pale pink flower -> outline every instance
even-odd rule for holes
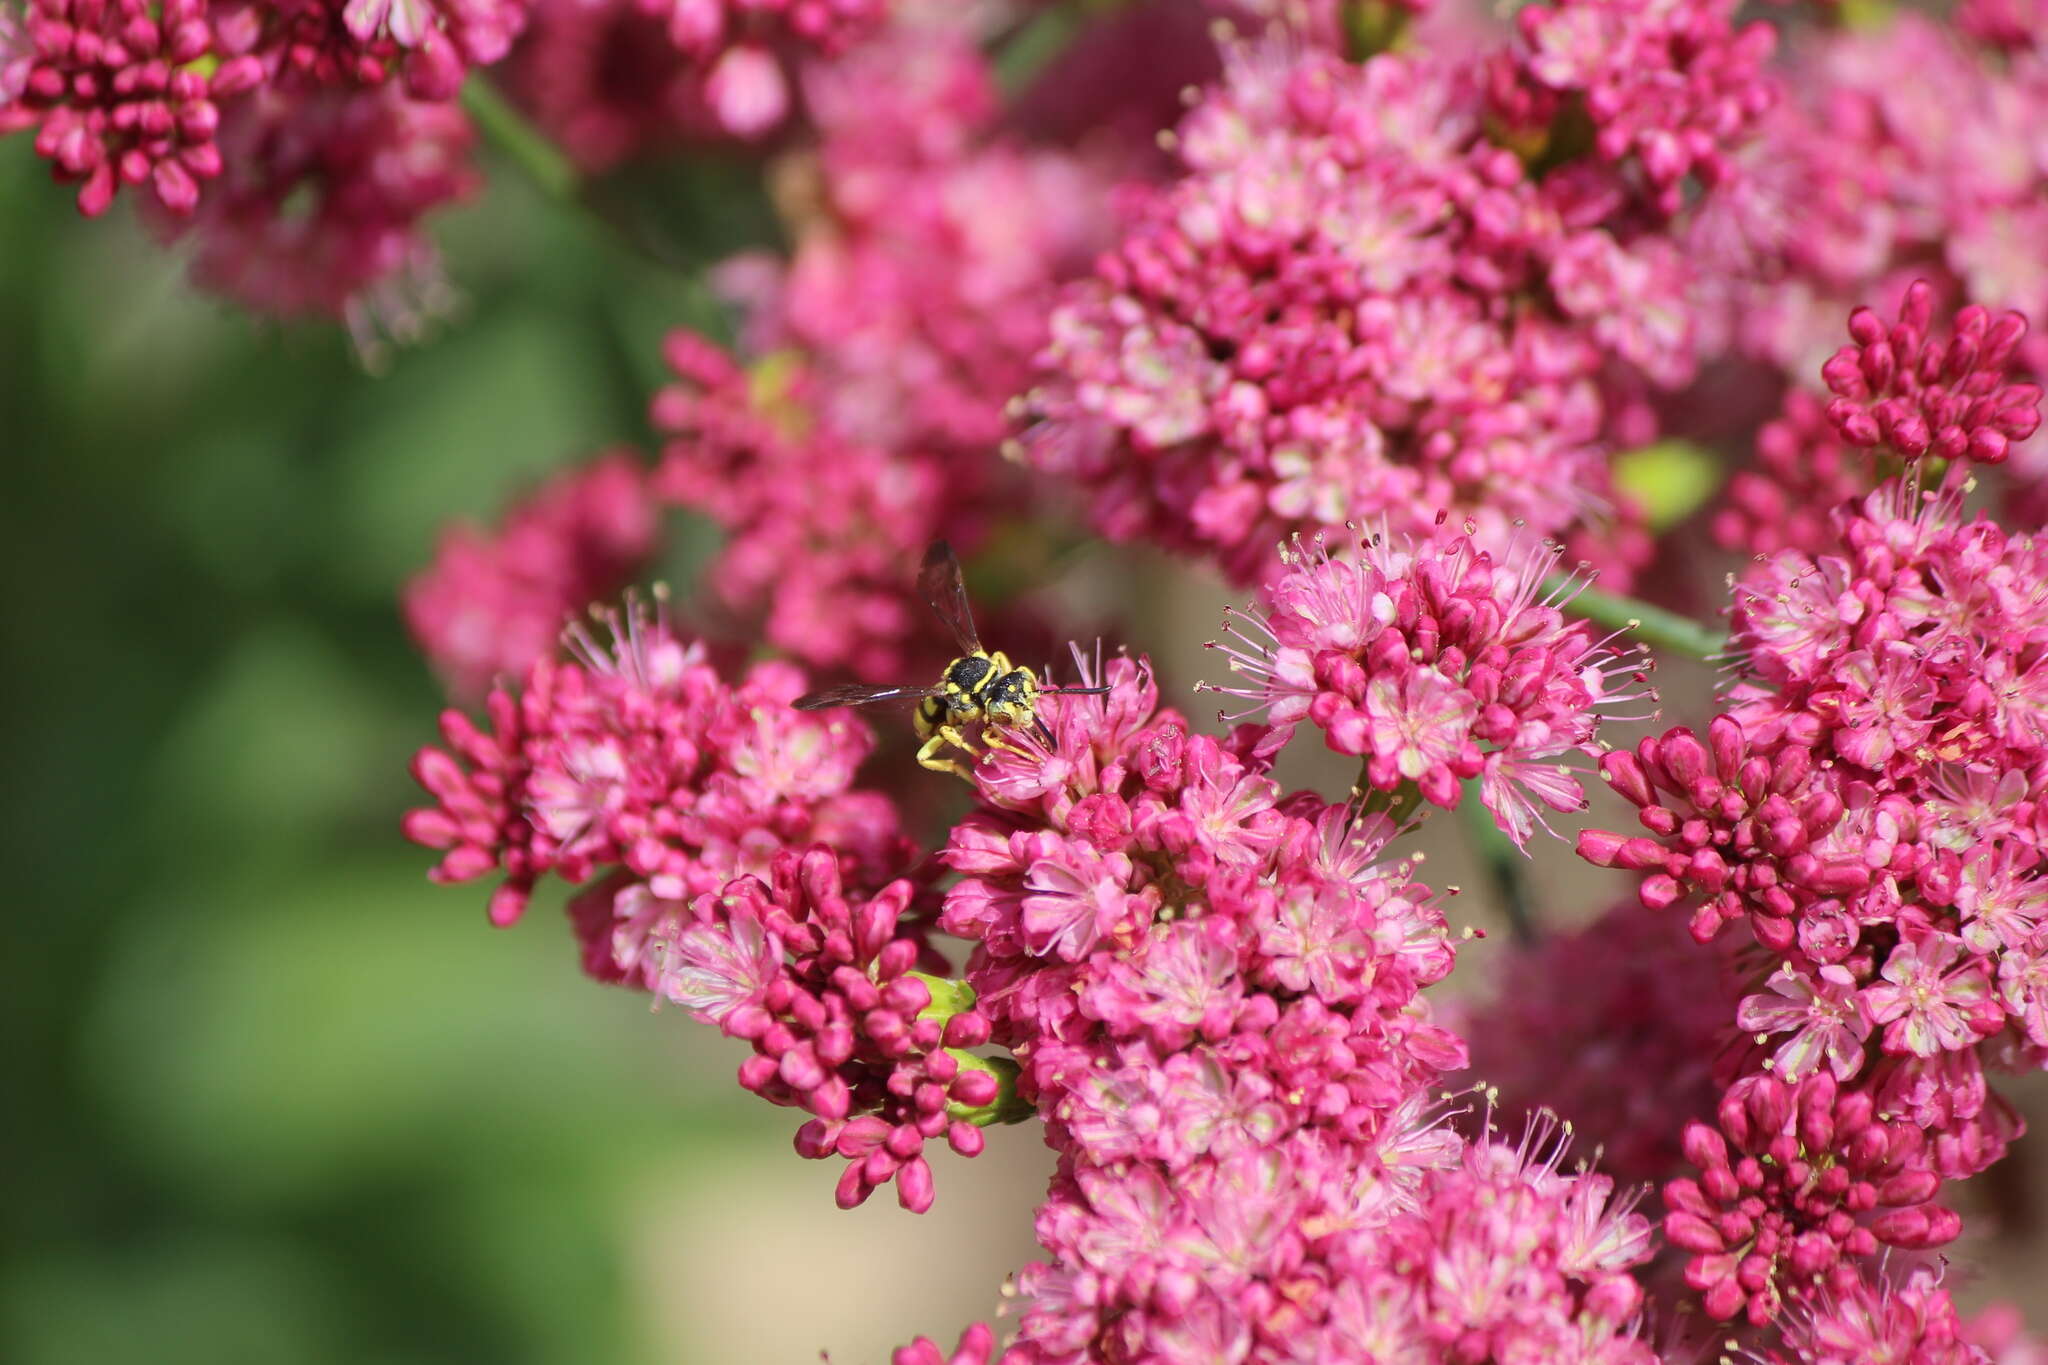
[[[1942,1051],[1969,1048],[2003,1022],[1991,997],[1991,984],[1982,967],[1957,937],[1936,931],[1901,943],[1887,958],[1881,970],[1882,980],[1867,987],[1860,998],[1873,1024],[1885,1024],[1884,1045],[1888,1051],[1930,1057]]]
[[[1763,1035],[1791,1032],[1793,1036],[1778,1046],[1769,1063],[1772,1073],[1785,1083],[1795,1083],[1825,1066],[1841,1081],[1847,1081],[1862,1068],[1864,1043],[1873,1028],[1857,993],[1855,978],[1841,964],[1829,963],[1811,977],[1784,964],[1765,983],[1769,993],[1746,996],[1737,1008],[1736,1023],[1741,1029]]]

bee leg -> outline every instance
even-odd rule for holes
[[[1057,747],[1055,737],[1049,728],[1041,718],[1034,715],[1033,720],[1034,730],[1048,751],[1052,751]]]
[[[1009,740],[1004,729],[1000,727],[991,727],[984,730],[982,738],[983,744],[990,749],[997,749],[1024,757],[1030,757],[1028,752]],[[1043,725],[1034,718],[1034,724],[1037,724],[1041,734],[1045,733]],[[1045,736],[1050,744],[1050,735]]]
[[[948,773],[971,782],[972,777],[969,771],[950,755],[943,755],[948,744],[965,752],[971,752],[958,730],[951,726],[939,726],[925,741],[916,754],[918,763],[930,770]]]

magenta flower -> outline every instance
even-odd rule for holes
[[[866,678],[899,680],[908,668],[904,649],[913,631],[924,629],[930,609],[917,599],[907,567],[938,532],[947,508],[941,465],[925,456],[856,442],[816,419],[814,373],[802,359],[786,353],[760,363],[751,374],[701,337],[678,331],[667,340],[667,356],[680,381],[659,392],[651,405],[654,425],[668,437],[651,484],[660,499],[707,515],[727,530],[728,542],[706,573],[708,591],[721,607],[743,618],[764,618],[767,640],[815,666],[849,669]]]
[[[727,684],[657,616],[651,619],[636,607],[613,625],[615,641],[607,647],[580,635],[576,661],[537,660],[517,695],[495,689],[487,699],[488,731],[453,710],[442,717],[447,749],[423,748],[413,770],[437,803],[406,816],[406,837],[444,853],[433,877],[460,883],[500,870],[506,879],[490,899],[493,923],[516,922],[538,878],[549,873],[580,883],[600,869],[620,868],[630,876],[591,892],[611,905],[582,904],[576,921],[602,977],[650,984],[660,969],[645,945],[671,929],[688,903],[743,874],[767,875],[775,855],[830,830],[856,886],[879,886],[903,864],[892,807],[872,794],[850,790],[854,771],[872,741],[868,731],[846,713],[798,713],[787,706],[804,688],[802,676],[783,664],[760,665],[736,687]]]
[[[857,1206],[881,1185],[895,1181],[902,1206],[921,1213],[932,1203],[932,1182],[923,1144],[943,1136],[956,1151],[971,1157],[984,1147],[977,1122],[992,1119],[1002,1084],[996,1070],[966,1051],[988,1040],[988,1021],[972,1009],[972,992],[942,1005],[912,967],[931,958],[922,925],[906,922],[913,888],[898,880],[866,900],[845,894],[838,858],[827,848],[778,853],[768,879],[742,877],[694,901],[687,918],[656,933],[650,988],[753,1046],[754,1054],[740,1069],[740,1084],[773,1103],[804,1108],[814,1116],[796,1136],[799,1155],[819,1159],[835,1154],[847,1160],[836,1198],[842,1208]]]
[[[1567,97],[1575,97],[1593,124],[1593,151],[1603,163],[1631,161],[1648,180],[1651,206],[1667,217],[1679,211],[1688,177],[1711,186],[1732,175],[1731,153],[1777,98],[1777,86],[1763,69],[1775,43],[1775,29],[1760,21],[1735,29],[1732,0],[1669,6],[1637,0],[1563,0],[1559,4],[1526,6],[1515,17],[1528,50],[1503,59],[1495,78],[1497,106],[1525,134],[1561,135],[1554,127],[1532,127],[1539,115],[1546,125],[1558,117]]]
[[[1870,309],[1860,308],[1850,315],[1849,329],[1854,345],[1842,348],[1823,367],[1823,376],[1835,397],[1827,413],[1844,440],[1865,449],[1880,446],[1909,461],[1928,455],[1994,465],[2005,460],[2013,442],[2029,438],[2039,426],[2040,384],[2008,382],[2005,372],[2027,329],[2026,317],[2014,311],[1995,316],[1974,304],[1957,313],[1947,345],[1936,345],[1928,338],[1934,290],[1921,280],[1908,290],[1898,321],[1889,327]]]
[[[225,158],[215,138],[222,121],[221,103],[246,93],[264,79],[260,62],[227,49],[203,0],[148,4],[140,0],[33,0],[16,27],[12,15],[0,40],[0,133],[35,127],[37,153],[50,161],[56,179],[79,184],[78,207],[88,218],[105,212],[121,186],[147,186],[155,201],[170,215],[187,218],[200,203],[201,183],[221,175]]]
[[[2039,850],[2017,841],[2001,843],[1980,843],[1964,852],[1954,891],[1956,908],[1963,917],[1961,938],[1976,953],[1988,955],[2025,948],[2048,917],[2048,880],[2041,875]]]
[[[1100,940],[1129,944],[1153,921],[1158,901],[1157,892],[1144,892],[1145,871],[1122,852],[1099,853],[1090,843],[1060,840],[1048,833],[1032,836],[1032,859],[1024,876],[1018,921],[1020,945],[1030,954],[1076,961],[1086,957]]]
[[[1732,1087],[1721,1101],[1718,1129],[1697,1122],[1686,1127],[1685,1150],[1701,1174],[1666,1184],[1664,1230],[1669,1241],[1693,1254],[1684,1273],[1709,1315],[1722,1321],[1743,1313],[1757,1326],[1776,1319],[1787,1302],[1801,1303],[1854,1285],[1858,1263],[1882,1245],[1916,1249],[1939,1246],[1954,1238],[1961,1224],[1955,1213],[1931,1204],[1941,1179],[1922,1163],[1923,1140],[1917,1126],[1878,1118],[1868,1093],[1838,1090],[1833,1074],[1823,1070],[1794,1086],[1768,1076],[1749,1076]],[[1866,1224],[1856,1215],[1882,1209]]]
[[[1366,685],[1363,708],[1370,779],[1383,790],[1403,779],[1417,784],[1426,800],[1447,808],[1457,802],[1456,780],[1477,775],[1476,752],[1467,738],[1477,707],[1471,695],[1434,669],[1417,667],[1398,675],[1375,677]],[[1340,746],[1353,742],[1348,717],[1334,721],[1331,736]]]
[[[2002,1000],[2010,1016],[2018,1023],[2026,1038],[2035,1048],[2048,1049],[2048,934],[2041,934],[2025,948],[2007,953],[2000,964],[1999,986]]]

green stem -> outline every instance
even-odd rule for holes
[[[1516,940],[1527,945],[1538,937],[1522,871],[1524,855],[1499,827],[1481,801],[1478,780],[1467,780],[1459,808],[1467,841],[1484,866]]]
[[[1069,44],[1081,28],[1081,17],[1077,4],[1067,3],[1047,7],[1015,31],[995,55],[993,64],[998,87],[1006,97],[1014,97],[1029,86]]]
[[[1613,630],[1628,631],[1653,646],[1704,661],[1716,660],[1725,650],[1727,642],[1723,635],[1685,616],[1626,597],[1584,587],[1560,607],[1564,611]],[[1569,591],[1567,583],[1562,577],[1549,580],[1544,586],[1549,592]]]
[[[488,142],[518,165],[542,192],[556,201],[574,204],[580,200],[581,178],[568,157],[539,131],[484,77],[474,76],[462,83],[461,102]]]

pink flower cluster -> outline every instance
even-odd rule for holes
[[[1108,188],[1095,164],[1058,148],[1031,145],[994,132],[1000,108],[989,62],[958,27],[899,28],[806,75],[804,90],[821,141],[803,165],[812,195],[791,224],[796,239],[787,262],[766,252],[747,254],[720,267],[718,281],[743,309],[745,346],[755,355],[792,347],[805,353],[818,380],[822,420],[852,438],[898,452],[947,456],[946,483],[973,488],[987,482],[986,456],[1007,433],[1006,403],[1029,382],[1031,358],[1045,344],[1054,284],[1083,271],[1092,252],[1109,239]]]
[[[906,645],[929,611],[910,591],[906,567],[947,522],[950,495],[937,462],[852,439],[816,417],[822,404],[813,372],[798,352],[776,352],[745,371],[727,354],[694,333],[676,332],[666,342],[666,356],[678,379],[653,399],[653,424],[668,437],[652,482],[660,499],[708,516],[727,533],[727,542],[705,573],[706,589],[723,610],[742,619],[762,619],[767,641],[816,666],[847,669],[870,679],[901,679]]]
[[[1689,1274],[1716,1317],[1743,1311],[1759,1323],[1821,1292],[1843,1293],[1876,1243],[1929,1247],[1955,1235],[1953,1216],[1923,1207],[1944,1180],[1972,1176],[1999,1158],[2020,1127],[2015,1113],[1986,1085],[1986,1065],[2033,1068],[2048,1063],[2048,876],[2042,873],[2041,776],[2048,768],[2048,722],[2038,663],[2048,640],[2048,546],[1961,514],[1957,493],[1919,495],[1917,481],[1889,485],[1836,513],[1831,553],[1780,552],[1759,562],[1736,584],[1731,643],[1744,669],[1703,741],[1682,727],[1602,759],[1603,776],[1639,813],[1646,836],[1585,830],[1578,848],[1592,862],[1646,873],[1640,897],[1653,910],[1688,903],[1694,935],[1706,942],[1731,922],[1744,923],[1770,956],[1734,1019],[1756,1047],[1721,1108],[1721,1130],[1737,1151],[1771,1162],[1745,1167],[1704,1127],[1687,1139],[1701,1178],[1667,1186],[1667,1234],[1695,1254]],[[1865,322],[1856,364],[1864,382],[1883,369],[1888,340]],[[1903,328],[1925,334],[1924,295]],[[1800,1167],[1786,1167],[1783,1143],[1798,1149]]]
[[[1691,266],[1664,227],[1644,225],[1624,169],[1559,145],[1521,157],[1490,139],[1500,117],[1469,53],[1386,54],[1354,66],[1328,53],[1272,41],[1228,49],[1226,78],[1192,109],[1171,141],[1182,175],[1164,188],[1132,190],[1126,239],[1056,309],[1023,447],[1035,467],[1085,486],[1096,525],[1114,539],[1143,538],[1214,558],[1235,580],[1255,580],[1270,568],[1272,546],[1298,531],[1385,520],[1395,533],[1422,533],[1439,510],[1476,523],[1481,544],[1502,550],[1520,525],[1539,537],[1587,527],[1603,562],[1624,569],[1642,548],[1608,483],[1607,454],[1652,434],[1644,390],[1683,384],[1695,368]],[[1752,69],[1766,43],[1727,30],[1725,6],[1583,5],[1526,13],[1540,38],[1581,21],[1685,68],[1680,76],[1636,59],[1640,79],[1611,96],[1615,148],[1657,168],[1660,200],[1689,172],[1710,178],[1764,100]],[[1532,137],[1596,99],[1579,85],[1623,79],[1517,49],[1500,70],[1548,72],[1555,85],[1517,109]],[[1672,89],[1697,118],[1666,139],[1652,138],[1653,89]]]
[[[805,49],[833,56],[880,25],[890,9],[890,0],[631,0],[643,13],[662,22],[670,42],[700,72],[704,100],[725,132],[740,138],[756,138],[774,130],[789,114],[793,99],[782,53]]]
[[[1730,1041],[1735,983],[1727,953],[1702,952],[1682,927],[1669,919],[1644,914],[1632,898],[1570,932],[1548,931],[1532,944],[1511,946],[1496,965],[1491,999],[1456,1022],[1471,1044],[1471,1078],[1494,1095],[1494,1112],[1506,1126],[1528,1122],[1540,1109],[1553,1111],[1569,1124],[1578,1143],[1600,1151],[1599,1169],[1625,1182],[1660,1182],[1683,1166],[1682,1125],[1712,1116],[1720,1097],[1715,1070]]]
[[[761,664],[730,686],[659,618],[634,609],[614,625],[615,641],[608,648],[579,633],[576,660],[539,659],[531,665],[517,694],[498,688],[486,700],[487,729],[452,709],[441,718],[445,748],[423,748],[413,773],[435,802],[406,816],[406,837],[443,853],[433,878],[446,884],[502,873],[488,906],[493,924],[515,923],[543,875],[579,884],[600,870],[618,870],[579,898],[573,915],[591,975],[651,988],[663,969],[656,943],[687,915],[691,902],[742,875],[768,875],[776,854],[820,842],[832,847],[853,889],[881,888],[906,862],[892,804],[877,793],[852,789],[853,772],[872,744],[870,731],[845,713],[801,713],[788,706],[804,689],[803,675],[784,663]]]
[[[2004,462],[2013,442],[2029,438],[2040,425],[2041,385],[2007,381],[2006,367],[2027,331],[2026,317],[2013,311],[1993,316],[1979,304],[1965,307],[1956,316],[1947,344],[1936,344],[1929,335],[1934,290],[1926,281],[1916,281],[1907,291],[1898,321],[1889,327],[1867,306],[1850,313],[1849,329],[1853,345],[1843,347],[1823,366],[1822,375],[1835,398],[1828,406],[1828,418],[1846,442],[1863,449],[1882,447],[1909,462],[1928,455],[1945,460],[1969,459],[1982,465]]]
[[[1965,1323],[1928,1266],[1961,1229],[1944,1189],[1998,1161],[2022,1129],[1993,1076],[2048,1065],[2048,540],[1963,511],[1979,471],[2037,497],[2041,343],[2009,307],[2037,299],[2048,67],[2027,0],[1972,0],[1957,38],[1909,15],[1869,32],[1736,23],[1734,0],[1564,0],[1522,8],[1503,37],[1409,4],[1215,3],[1277,26],[1159,64],[1213,72],[1153,158],[1117,141],[1152,105],[1053,80],[1106,129],[1059,147],[1025,140],[1059,120],[1001,92],[989,52],[1048,30],[881,0],[539,0],[511,89],[580,166],[596,171],[663,145],[766,138],[803,107],[766,180],[790,250],[742,254],[709,277],[740,325],[733,348],[673,332],[653,466],[612,453],[543,487],[492,532],[456,531],[406,595],[409,623],[458,693],[488,692],[481,725],[452,710],[414,768],[432,803],[405,821],[446,882],[497,876],[490,918],[510,924],[548,874],[564,882],[586,972],[674,1002],[747,1046],[740,1085],[803,1116],[798,1155],[843,1162],[837,1202],[932,1203],[932,1143],[975,1155],[985,1125],[1037,1117],[1057,1159],[1001,1356],[1010,1362],[1691,1362],[1648,1323],[1711,1318],[1718,1349],[1771,1365],[2025,1358],[2011,1325]],[[417,317],[388,287],[434,288],[415,221],[468,188],[468,128],[441,90],[527,19],[524,0],[299,2],[243,26],[218,2],[153,41],[192,53],[101,108],[97,70],[59,90],[24,54],[124,67],[150,36],[0,31],[0,92],[84,169],[178,185],[158,162],[231,151],[195,210],[201,274],[270,308]],[[725,536],[687,603],[691,620],[841,678],[915,683],[929,621],[909,566],[938,537],[1040,563],[1069,540],[1026,473],[1055,476],[1105,535],[1199,555],[1261,595],[1225,623],[1236,729],[1198,735],[1131,658],[1076,660],[1082,693],[1045,690],[1030,718],[962,722],[975,804],[921,861],[905,834],[920,793],[855,786],[873,736],[848,709],[796,710],[805,676],[773,659],[736,675],[638,609],[555,656],[559,621],[654,558],[659,506],[698,512]],[[1581,582],[1596,563],[1610,586],[1647,562],[1656,460],[1614,460],[1673,431],[1729,445],[1774,413],[1711,525],[1740,550],[1718,715],[1610,752],[1602,725],[1653,707],[1644,656],[1568,613],[1624,616]],[[1506,955],[1491,1003],[1445,1009],[1428,991],[1451,973],[1462,939],[1393,840],[1471,789],[1514,844],[1585,807],[1589,760],[1640,827],[1576,832],[1585,860],[1638,874],[1640,904]],[[1359,769],[1349,801],[1282,788],[1272,765],[1304,722]],[[257,89],[178,89],[221,110],[167,125],[155,107],[187,71],[232,85],[248,57]],[[977,1325],[950,1352],[921,1337],[896,1365],[989,1365],[998,1341]],[[1076,26],[1090,37],[1198,33],[1167,5]],[[36,0],[98,23],[124,0]],[[1469,1070],[1484,1117],[1462,1122],[1454,1087]],[[941,933],[971,946],[956,978],[932,946]],[[1599,1170],[1563,1165],[1572,1139],[1597,1143]],[[1616,1181],[1657,1182],[1653,1215]]]
[[[57,179],[80,184],[78,206],[89,217],[106,211],[121,185],[146,185],[173,213],[189,213],[199,200],[199,182],[219,175],[223,160],[214,139],[222,120],[218,101],[242,94],[262,81],[262,65],[254,56],[229,54],[210,23],[205,0],[174,0],[158,6],[140,0],[35,0],[15,33],[11,14],[0,32],[0,133],[34,127],[37,153],[50,161]]]
[[[0,132],[36,126],[38,153],[51,160],[57,178],[81,183],[78,206],[89,217],[106,211],[120,185],[149,185],[157,203],[175,217],[190,216],[201,202],[201,181],[216,178],[235,159],[231,139],[240,110],[323,91],[354,92],[402,73],[406,96],[435,101],[451,98],[468,67],[501,59],[525,21],[525,0],[352,0],[292,0],[268,5],[236,0],[174,0],[158,6],[137,0],[35,0],[24,24],[23,55],[0,52],[0,61],[20,71],[0,78]],[[274,97],[266,103],[250,96],[259,90]]]
[[[386,338],[408,340],[451,305],[421,219],[474,191],[470,120],[452,101],[471,71],[506,59],[536,6],[529,0],[32,0],[18,18],[11,0],[0,6],[0,134],[31,128],[57,179],[78,184],[78,207],[89,217],[105,212],[122,186],[146,187],[162,235],[195,241],[195,282],[263,315],[342,319],[371,359]],[[885,25],[885,0],[545,0],[534,36],[512,69],[513,85],[584,166],[600,169],[653,144],[762,136],[785,121],[794,102],[787,69],[798,56],[827,60]]]
[[[1725,315],[1707,325],[1797,380],[1826,358],[1843,314],[1866,298],[1896,309],[1914,280],[1927,279],[1942,309],[1969,303],[1997,313],[2014,307],[2038,317],[2048,306],[2048,281],[2036,246],[2048,228],[2048,160],[2030,149],[2048,99],[2048,69],[2028,4],[1965,5],[1955,28],[1906,7],[1882,23],[1841,25],[1804,34],[1792,44],[1785,99],[1765,120],[1730,181],[1697,219],[1691,247],[1719,284]],[[2037,500],[2044,456],[2038,442],[2014,450],[2009,487]],[[2018,368],[2038,375],[2048,354],[2039,333],[2018,342]]]
[[[1265,587],[1268,608],[1233,612],[1225,630],[1237,641],[1224,651],[1248,685],[1213,689],[1250,700],[1268,725],[1257,751],[1276,751],[1304,719],[1320,728],[1330,749],[1365,758],[1359,786],[1395,796],[1396,809],[1410,809],[1417,798],[1445,808],[1458,804],[1461,781],[1477,779],[1486,809],[1519,845],[1544,818],[1538,805],[1560,812],[1585,809],[1584,794],[1564,758],[1598,752],[1596,733],[1602,715],[1644,698],[1642,660],[1561,615],[1574,590],[1545,585],[1561,554],[1554,546],[1513,545],[1497,555],[1476,546],[1469,525],[1464,535],[1437,534],[1407,547],[1388,535],[1369,537],[1351,557],[1332,557],[1322,543],[1283,550],[1284,570]]]
[[[1823,1072],[1793,1084],[1768,1075],[1747,1076],[1728,1091],[1719,1105],[1718,1126],[1694,1122],[1685,1130],[1685,1149],[1700,1175],[1671,1181],[1664,1188],[1664,1231],[1673,1244],[1693,1254],[1684,1273],[1711,1317],[1725,1320],[1745,1310],[1751,1323],[1762,1326],[1777,1316],[1787,1292],[1808,1300],[1820,1292],[1849,1293],[1861,1282],[1860,1264],[1882,1245],[1914,1249],[1943,1245],[1961,1230],[1958,1215],[1929,1203],[1942,1183],[1921,1158],[1924,1138],[1910,1118],[1880,1119],[1869,1093],[1840,1090],[1833,1075]]]
[[[1022,1065],[1021,1092],[1037,1104],[1061,1163],[1036,1228],[1052,1259],[1023,1272],[1017,1362],[1163,1358],[1341,1360],[1464,1340],[1508,1357],[1575,1339],[1609,1343],[1614,1360],[1650,1360],[1629,1331],[1641,1296],[1627,1271],[1648,1254],[1648,1228],[1599,1176],[1560,1177],[1553,1156],[1458,1139],[1425,1091],[1465,1057],[1462,1042],[1433,1023],[1419,991],[1450,971],[1455,951],[1439,910],[1405,865],[1379,863],[1389,823],[1280,788],[1226,744],[1190,733],[1178,714],[1160,709],[1147,671],[1119,658],[1101,674],[1107,697],[1049,697],[1040,710],[1051,739],[1027,735],[974,765],[985,807],[955,827],[943,860],[964,876],[947,894],[939,927],[976,945],[965,974],[995,1032]],[[1459,1266],[1498,1265],[1483,1285],[1457,1283]],[[1504,1252],[1533,1238],[1552,1250],[1515,1262]]]
[[[401,603],[412,636],[454,694],[467,699],[481,697],[498,677],[522,674],[535,662],[554,653],[564,623],[591,603],[613,597],[633,579],[654,549],[657,525],[644,474],[631,452],[612,451],[552,478],[513,507],[494,534],[458,523],[444,531],[434,562],[407,585]]]
[[[1907,463],[1929,456],[1946,461],[1969,460],[1973,466],[1997,465],[2039,428],[2040,385],[2011,378],[2013,357],[2028,333],[2026,319],[2015,312],[1994,316],[1974,304],[1957,312],[1945,343],[1931,338],[1933,286],[1921,279],[1907,288],[1898,321],[1888,327],[1871,308],[1857,308],[1849,317],[1850,345],[1840,348],[1821,368],[1832,399],[1824,400],[1798,387],[1788,392],[1781,416],[1758,432],[1756,467],[1736,474],[1712,528],[1722,545],[1768,555],[1787,548],[1816,554],[1834,542],[1836,509],[1873,486],[1880,475],[1879,456]]]
[[[1775,45],[1774,27],[1760,20],[1735,28],[1736,0],[1698,0],[1677,5],[1650,0],[1565,0],[1553,5],[1528,5],[1514,14],[1525,47],[1500,55],[1491,74],[1492,108],[1517,138],[1533,140],[1538,156],[1572,155],[1576,149],[1558,145],[1581,131],[1562,115],[1569,104],[1590,124],[1591,149],[1611,178],[1592,191],[1599,195],[1630,194],[1667,219],[1680,213],[1689,179],[1712,188],[1731,174],[1732,152],[1777,100],[1777,85],[1763,68]]]
[[[920,963],[937,966],[921,932],[902,923],[914,891],[909,881],[896,880],[868,898],[847,895],[838,859],[822,846],[778,853],[766,877],[744,876],[698,898],[654,937],[654,991],[753,1047],[753,1055],[739,1070],[740,1085],[774,1103],[803,1108],[815,1116],[796,1135],[797,1153],[818,1160],[836,1154],[848,1161],[836,1192],[840,1207],[852,1208],[893,1179],[903,1207],[922,1213],[933,1203],[932,1172],[922,1153],[926,1141],[944,1136],[954,1150],[969,1157],[983,1149],[981,1122],[994,1120],[1002,1087],[997,1070],[965,1050],[987,1042],[990,1024],[969,1005],[935,1001],[931,985],[972,996],[911,970]]]
[[[1024,495],[1016,479],[988,458],[1006,429],[1005,407],[1043,338],[1053,282],[1096,240],[1102,187],[1072,156],[993,137],[994,92],[986,60],[952,29],[877,39],[807,83],[823,141],[805,166],[817,192],[815,212],[798,221],[795,254],[785,267],[755,254],[726,263],[717,278],[746,311],[747,366],[688,332],[669,338],[668,361],[680,380],[656,396],[652,421],[667,438],[654,487],[665,500],[711,517],[728,535],[706,578],[721,607],[741,620],[764,619],[767,639],[807,662],[879,681],[905,676],[907,642],[927,621],[905,568],[941,533],[970,550]]]
[[[473,196],[481,181],[471,162],[475,134],[467,117],[453,103],[420,101],[389,85],[364,91],[254,92],[221,128],[224,171],[188,218],[153,216],[162,237],[189,241],[194,281],[263,315],[284,319],[333,319],[344,323],[360,357],[376,363],[390,342],[413,342],[452,305],[438,252],[418,226],[426,214]]]

